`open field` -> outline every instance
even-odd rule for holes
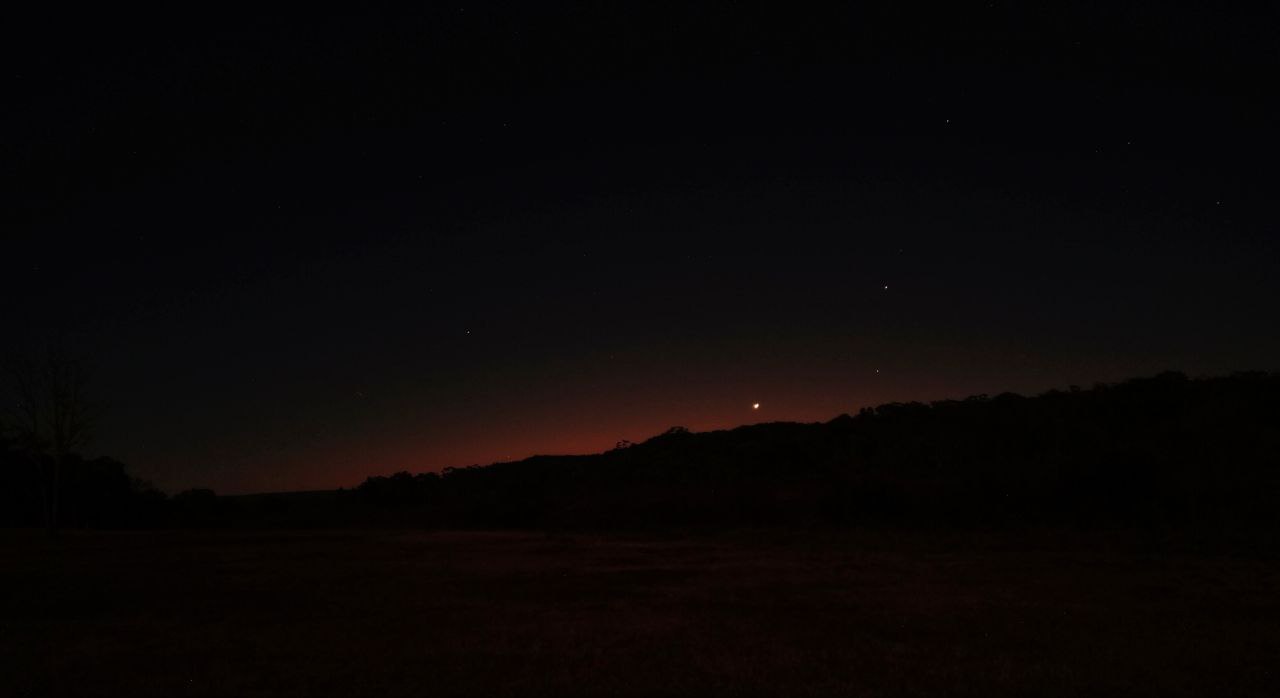
[[[54,541],[30,532],[1,532],[0,695],[87,694],[209,695],[380,694],[450,695],[683,694],[1276,695],[1280,685],[1280,564],[1272,555],[1177,551],[1118,536],[931,535],[894,532],[806,533],[748,532],[699,536],[618,536],[354,531],[350,532],[260,532],[69,533]]]

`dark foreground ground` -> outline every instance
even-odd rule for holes
[[[607,536],[512,533],[268,532],[69,533],[54,541],[31,532],[1,532],[0,695],[59,694],[239,695],[657,694],[1280,695],[1280,563],[1270,554],[1154,544],[1134,535],[851,533],[742,533],[689,536]]]

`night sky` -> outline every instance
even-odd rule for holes
[[[942,9],[898,3],[831,16],[745,3],[639,9],[543,3],[437,5],[419,15],[119,14],[12,17],[5,33],[3,160],[5,200],[1,312],[11,347],[56,339],[90,358],[104,411],[91,452],[112,455],[167,490],[206,485],[222,493],[350,487],[369,475],[604,449],[682,425],[695,431],[769,420],[822,420],[882,402],[1085,385],[1174,369],[1194,375],[1280,367],[1280,261],[1275,90],[1280,57],[1276,15],[1163,2],[1011,7],[1002,2],[950,2]]]

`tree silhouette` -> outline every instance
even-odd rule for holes
[[[43,496],[46,525],[52,533],[58,529],[62,469],[69,456],[89,442],[95,415],[88,398],[89,372],[85,364],[58,347],[50,346],[36,356],[15,356],[7,362],[5,373],[10,404],[8,420],[18,448],[25,453],[37,473]]]

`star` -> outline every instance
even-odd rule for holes
[[[760,403],[757,402],[752,404],[752,409],[757,411],[760,407]]]

